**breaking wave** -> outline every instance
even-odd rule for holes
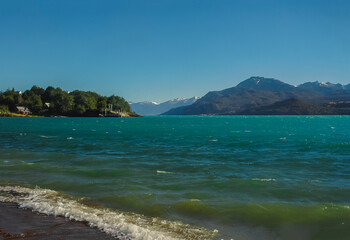
[[[83,199],[76,199],[70,196],[51,190],[37,187],[33,189],[19,186],[0,186],[0,201],[5,202],[12,202],[16,203],[22,208],[28,208],[47,215],[62,216],[71,220],[87,222],[90,227],[95,227],[107,233],[120,239],[153,240],[194,239],[212,239],[217,233],[217,231],[210,231],[204,228],[197,227],[175,221],[162,220],[157,218],[146,217],[140,214],[128,213],[101,207],[89,206],[80,202]]]

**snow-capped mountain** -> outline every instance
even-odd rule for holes
[[[226,115],[249,114],[263,114],[261,113],[281,114],[348,114],[347,105],[346,107],[338,105],[339,109],[326,109],[322,104],[338,102],[344,103],[350,101],[350,91],[346,89],[350,86],[347,85],[318,82],[310,82],[302,84],[298,86],[293,86],[273,78],[256,77],[252,77],[240,83],[235,87],[228,88],[220,91],[213,91],[209,92],[191,105],[171,109],[162,115]]]
[[[133,111],[143,116],[159,115],[173,108],[190,105],[198,100],[200,98],[195,96],[196,97],[188,98],[178,98],[174,99],[161,103],[156,102],[152,101],[147,101],[135,103],[130,103],[132,110]]]
[[[313,90],[317,92],[319,92],[323,94],[327,94],[333,91],[337,90],[341,90],[345,89],[345,86],[343,85],[338,83],[336,84],[328,82],[322,82],[316,81],[314,82],[307,82],[299,85],[298,88]]]

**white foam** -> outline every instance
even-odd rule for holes
[[[104,208],[94,208],[81,203],[77,200],[52,190],[37,188],[33,189],[17,186],[0,186],[0,201],[7,202],[15,202],[22,208],[28,208],[44,214],[58,216],[63,216],[71,220],[80,221],[86,221],[92,227],[96,227],[105,232],[113,236],[118,236],[119,239],[154,240],[192,239],[212,239],[217,233],[203,228],[195,227],[180,222],[163,220],[156,218],[150,218],[142,215],[131,213],[127,213]],[[121,232],[126,235],[120,236]]]
[[[272,178],[268,179],[263,179],[257,178],[253,178],[252,180],[265,182],[269,182],[273,181],[273,182],[277,180]]]
[[[74,138],[72,137],[67,137],[67,140],[72,140]]]
[[[156,174],[174,174],[172,172],[162,171],[160,170],[155,171],[158,173]]]
[[[308,180],[312,183],[319,183],[321,181],[317,180]]]

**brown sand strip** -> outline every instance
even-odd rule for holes
[[[102,232],[96,228],[92,228],[83,222],[70,221],[63,217],[48,216],[43,214],[36,213],[29,210],[18,208],[18,205],[14,203],[0,202],[0,240],[18,239],[39,240],[79,240],[83,239],[92,240],[115,240],[120,238],[114,237]]]

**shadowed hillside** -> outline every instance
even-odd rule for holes
[[[175,108],[168,111],[163,115],[232,115],[245,113],[249,114],[249,111],[256,111],[264,106],[268,106],[277,102],[280,104],[287,104],[283,114],[288,114],[287,108],[294,112],[299,112],[294,110],[292,102],[288,101],[284,102],[284,100],[291,99],[300,99],[300,106],[294,100],[294,107],[301,106],[301,102],[305,102],[305,104],[311,104],[305,108],[311,110],[310,115],[313,111],[317,112],[318,104],[325,104],[329,102],[350,101],[350,91],[345,89],[345,87],[339,87],[339,84],[332,84],[328,83],[326,90],[323,88],[327,86],[315,87],[309,87],[313,84],[306,84],[296,87],[272,78],[252,77],[234,87],[218,91],[209,92],[195,103],[187,107]],[[329,114],[336,113],[331,110]],[[289,113],[293,115],[298,113]]]

